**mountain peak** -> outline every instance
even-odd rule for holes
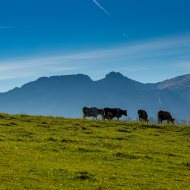
[[[111,71],[113,72],[108,73],[106,76],[107,79],[121,79],[126,78],[119,72],[115,72]]]

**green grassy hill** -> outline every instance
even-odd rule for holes
[[[172,189],[190,189],[190,127],[166,125],[144,124],[140,123],[119,121],[99,121],[76,119],[69,119],[49,117],[38,117],[23,115],[12,115],[0,114],[0,189],[72,189],[91,190],[95,189],[99,190],[108,189]]]

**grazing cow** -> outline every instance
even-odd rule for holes
[[[104,108],[104,119],[106,119],[110,120],[114,118],[115,117],[117,117],[118,121],[119,119],[122,115],[128,116],[127,115],[127,110],[122,110],[119,108]]]
[[[174,120],[169,112],[160,110],[157,115],[158,117],[158,123],[162,123],[162,121],[166,120],[168,124],[169,123],[170,123],[174,124]]]
[[[93,117],[93,119],[96,118],[96,120],[98,115],[102,115],[102,119],[104,119],[104,111],[101,109],[99,109],[95,107],[87,108],[89,107],[83,107],[82,112],[83,110],[83,118],[85,119],[87,117]]]
[[[146,122],[148,123],[149,119],[148,121],[148,115],[146,111],[141,109],[139,110],[138,111],[139,121]]]

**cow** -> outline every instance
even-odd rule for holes
[[[87,108],[89,107],[84,107],[82,108],[83,114],[83,119],[86,119],[86,117],[93,117],[93,119],[96,118],[97,120],[97,116],[100,115],[102,116],[102,119],[104,119],[104,113],[103,109],[99,109],[95,107]]]
[[[139,110],[138,111],[139,121],[143,122],[147,122],[147,124],[149,120],[148,119],[148,115],[146,111],[141,109]]]
[[[174,118],[172,118],[171,114],[169,112],[160,110],[157,115],[158,117],[158,123],[161,123],[162,125],[162,121],[166,120],[168,122],[166,123],[170,123],[174,124]]]
[[[122,110],[119,108],[104,108],[104,119],[112,120],[114,117],[117,117],[118,121],[119,119],[122,115],[127,116],[127,110]]]

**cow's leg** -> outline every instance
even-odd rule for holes
[[[110,112],[107,112],[106,115],[105,115],[107,120],[111,120],[112,118],[112,114],[111,116]]]
[[[112,120],[113,118],[110,113],[109,115],[108,113],[107,118],[108,120]]]
[[[174,124],[173,123],[172,119],[169,120],[170,124]]]

